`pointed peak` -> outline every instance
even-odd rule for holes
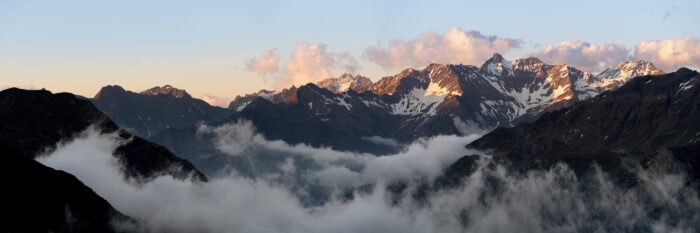
[[[492,64],[500,67],[502,63],[507,63],[500,53],[494,53],[491,58],[490,58],[483,63],[481,67],[482,68],[488,68],[490,64]]]
[[[512,63],[511,61],[507,61],[498,53],[494,53],[492,57],[485,61],[480,68],[485,71],[492,75],[509,75],[513,73],[512,67]]]
[[[499,53],[494,53],[491,58],[492,59],[495,61],[502,62],[504,60],[503,56]]]

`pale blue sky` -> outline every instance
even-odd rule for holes
[[[348,1],[344,2],[326,1],[109,1],[28,1],[0,0],[0,87],[12,86],[46,88],[55,91],[68,91],[92,97],[103,85],[119,84],[130,90],[142,90],[155,85],[170,84],[186,89],[195,96],[212,95],[231,97],[272,86],[257,73],[247,70],[246,62],[253,57],[260,57],[265,50],[277,48],[282,66],[294,51],[297,42],[325,43],[328,51],[336,53],[348,52],[359,60],[362,67],[358,72],[375,80],[396,71],[383,69],[366,58],[363,53],[369,47],[395,39],[412,40],[429,31],[441,34],[452,28],[478,31],[483,34],[523,40],[522,47],[505,55],[510,59],[518,58],[522,53],[536,52],[548,45],[568,40],[578,40],[591,43],[613,43],[631,47],[643,40],[661,40],[686,36],[700,37],[700,1],[491,1]]]

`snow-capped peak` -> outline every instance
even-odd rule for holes
[[[626,61],[619,64],[617,66],[615,69],[607,69],[597,75],[601,79],[612,79],[625,78],[625,79],[638,76],[648,75],[652,75],[665,74],[662,70],[657,69],[651,62],[643,61]]]
[[[591,86],[601,90],[607,90],[618,87],[622,85],[631,79],[638,76],[664,74],[665,72],[656,68],[651,62],[643,61],[626,61],[617,65],[616,69],[611,69],[609,68],[603,71],[594,77]]]
[[[494,75],[499,75],[503,74],[504,70],[508,72],[508,74],[513,74],[512,63],[511,61],[507,61],[498,53],[494,53],[493,56],[484,63],[481,68],[486,70],[489,74]]]
[[[324,88],[336,93],[344,92],[349,90],[353,90],[359,92],[367,90],[372,87],[372,81],[364,76],[358,75],[354,76],[350,74],[344,74],[336,78],[332,78],[326,79],[315,84],[319,87]]]
[[[656,68],[651,62],[643,61],[626,61],[619,64],[616,68],[621,71],[621,76],[637,76],[650,75],[663,74],[664,72]]]

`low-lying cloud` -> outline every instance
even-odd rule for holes
[[[479,65],[495,53],[505,53],[514,48],[519,48],[522,42],[516,39],[504,38],[493,36],[486,36],[477,31],[466,31],[459,28],[454,28],[440,35],[434,32],[429,32],[422,34],[419,38],[407,41],[403,40],[393,40],[388,43],[387,48],[381,45],[371,46],[365,50],[366,56],[373,62],[386,69],[414,67],[415,68],[424,66],[433,63],[442,63]]]
[[[492,163],[488,156],[480,156],[475,172],[464,178],[462,185],[449,189],[431,191],[419,198],[411,192],[420,191],[426,181],[412,179],[422,171],[439,171],[465,153],[477,153],[468,151],[461,144],[473,139],[456,137],[442,137],[427,139],[409,146],[401,154],[370,158],[363,155],[304,146],[292,146],[277,142],[255,142],[255,146],[265,146],[302,153],[320,163],[321,185],[348,186],[367,183],[370,188],[351,190],[352,198],[332,198],[321,205],[307,206],[300,201],[296,191],[281,183],[265,178],[245,178],[234,173],[213,178],[207,183],[177,180],[169,176],[161,176],[149,182],[137,184],[123,179],[120,166],[111,152],[124,141],[117,136],[100,134],[89,128],[84,134],[69,142],[61,143],[50,155],[39,157],[41,163],[73,174],[107,200],[118,210],[137,219],[145,229],[155,232],[632,232],[693,232],[700,228],[700,202],[693,187],[687,187],[684,174],[649,175],[643,170],[637,171],[640,183],[632,191],[614,185],[603,171],[596,170],[585,176],[578,176],[563,164],[547,170],[529,172],[523,175],[510,174],[505,168]],[[245,122],[234,125],[213,127],[207,132],[229,137],[227,130],[250,130]],[[346,156],[357,156],[357,161],[364,165],[363,169],[338,165],[337,160]],[[300,168],[288,159],[281,165],[283,171],[293,173]],[[401,179],[407,187],[402,191],[391,191],[386,186]],[[459,144],[459,151],[452,151],[453,144]],[[237,153],[243,148],[251,148],[243,146],[231,151]],[[248,136],[232,136],[246,140]],[[451,152],[459,155],[446,156]]]
[[[399,153],[392,155],[380,156],[364,153],[337,151],[330,148],[318,148],[303,144],[291,145],[281,140],[268,140],[261,134],[257,130],[251,121],[243,120],[238,122],[216,126],[199,125],[197,132],[198,136],[210,135],[217,150],[229,156],[238,157],[248,157],[248,162],[256,160],[263,164],[269,160],[258,161],[262,157],[278,154],[285,158],[277,160],[281,162],[289,158],[296,158],[313,162],[315,169],[306,170],[308,176],[304,183],[323,179],[327,184],[330,178],[339,176],[327,176],[339,173],[347,174],[339,184],[354,184],[351,186],[333,185],[333,187],[349,188],[376,183],[380,181],[386,183],[402,181],[407,178],[428,179],[433,179],[441,173],[443,168],[454,162],[462,156],[474,152],[468,150],[463,146],[479,137],[479,135],[460,136],[448,135],[422,139],[408,145],[402,145],[393,140],[379,137],[367,137],[368,143],[381,143],[403,148]],[[347,181],[348,177],[356,178],[353,182]],[[250,165],[257,166],[255,162]],[[276,171],[281,173],[282,169]]]

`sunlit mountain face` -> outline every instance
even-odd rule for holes
[[[462,232],[700,232],[700,72],[700,33],[698,29],[700,2],[517,2],[277,2],[89,2],[80,0],[68,2],[32,2],[0,1],[0,186],[0,232],[160,233],[391,232],[403,233]]]

